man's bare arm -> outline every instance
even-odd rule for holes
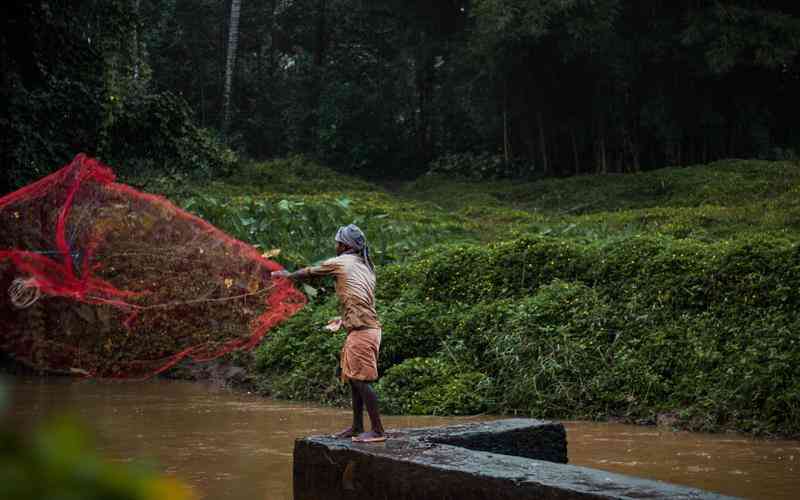
[[[311,274],[307,268],[303,268],[290,274],[287,270],[276,271],[271,273],[271,278],[288,278],[294,281],[304,281],[310,278]]]

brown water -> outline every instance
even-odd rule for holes
[[[15,424],[21,427],[49,415],[67,413],[81,417],[96,432],[101,452],[115,460],[157,462],[163,470],[192,484],[203,498],[224,500],[291,499],[291,453],[295,437],[336,432],[349,424],[349,411],[300,404],[272,401],[194,383],[160,380],[137,383],[116,383],[50,378],[11,378],[11,411]],[[750,498],[777,499],[800,499],[800,442],[756,440],[736,435],[711,435],[668,431],[650,427],[565,421],[568,433],[570,463],[672,482]],[[386,427],[424,427],[491,418],[385,417]]]

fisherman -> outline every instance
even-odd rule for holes
[[[380,442],[386,439],[378,408],[377,397],[371,385],[378,377],[377,362],[381,338],[381,326],[376,312],[374,295],[376,282],[374,267],[364,233],[355,224],[339,227],[335,238],[337,256],[327,260],[316,266],[307,267],[290,274],[285,270],[273,272],[271,276],[301,281],[316,277],[330,275],[335,276],[335,287],[340,305],[341,317],[332,321],[327,328],[335,332],[342,325],[348,334],[340,356],[340,376],[343,383],[350,383],[353,413],[352,426],[337,434],[337,438],[350,438],[356,442]],[[365,406],[371,422],[371,432],[364,432],[363,414]]]

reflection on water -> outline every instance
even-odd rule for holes
[[[176,476],[195,486],[204,498],[238,500],[291,499],[291,461],[294,438],[308,435],[333,433],[349,425],[350,411],[273,401],[213,388],[204,384],[162,380],[137,383],[86,381],[57,378],[17,378],[11,379],[11,410],[14,426],[26,426],[47,415],[67,412],[78,416],[97,433],[100,450],[112,459],[125,462],[146,461],[157,463],[165,472]],[[698,487],[729,494],[764,499],[797,498],[800,491],[800,442],[754,440],[738,436],[678,433],[645,427],[577,422],[567,422],[570,463]],[[385,417],[385,425],[390,428],[432,426],[466,421],[470,418],[404,417]]]

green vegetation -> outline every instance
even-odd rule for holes
[[[292,269],[319,261],[333,252],[331,236],[339,225],[353,221],[367,231],[379,269],[380,313],[385,323],[379,389],[387,410],[418,413],[513,413],[538,416],[655,420],[660,413],[674,414],[685,427],[800,435],[799,332],[800,140],[793,103],[800,75],[800,4],[735,0],[712,2],[579,1],[574,0],[372,1],[65,0],[58,2],[8,2],[0,35],[0,195],[47,175],[82,151],[111,164],[124,182],[165,196]],[[302,287],[313,303],[270,336],[254,357],[261,390],[280,397],[339,402],[344,396],[332,373],[342,336],[320,330],[336,309],[331,287],[322,281]],[[392,192],[352,175],[392,182],[417,178]],[[282,161],[250,162],[240,159],[285,157]],[[779,161],[715,160],[739,157]]]
[[[252,165],[235,177],[205,185],[174,188],[184,205],[241,238],[267,249],[281,248],[277,259],[290,266],[303,266],[332,253],[331,237],[338,225],[352,221],[362,224],[379,252],[379,310],[384,326],[378,388],[385,409],[397,413],[443,414],[498,413],[560,418],[620,419],[652,423],[662,414],[671,415],[683,427],[699,430],[733,429],[761,434],[800,435],[800,269],[799,227],[795,222],[800,204],[800,166],[783,162],[733,161],[626,176],[601,176],[543,180],[525,184],[504,182],[474,183],[427,176],[393,194],[369,184],[338,175],[300,158]],[[312,304],[273,332],[255,354],[255,374],[262,392],[278,397],[342,404],[347,396],[333,374],[345,333],[330,334],[322,328],[337,311],[331,286],[320,281],[307,288]],[[163,181],[164,192],[179,184]]]
[[[102,459],[93,451],[86,434],[78,425],[68,419],[50,421],[27,434],[13,433],[7,428],[0,431],[0,497],[19,500],[61,499],[67,500],[189,500],[196,498],[191,489],[174,479],[160,476],[150,469],[112,463]]]
[[[400,261],[435,243],[474,240],[474,232],[466,218],[452,215],[427,203],[399,199],[362,180],[339,175],[300,156],[261,164],[249,163],[228,178],[202,183],[191,183],[187,176],[177,175],[155,178],[129,178],[125,180],[143,189],[161,193],[234,236],[255,245],[266,253],[280,251],[274,258],[288,267],[311,264],[333,253],[332,235],[343,221],[355,222],[369,234],[375,261],[382,264]]]
[[[102,458],[94,451],[92,443],[83,427],[69,418],[52,419],[24,432],[12,431],[13,427],[5,419],[8,401],[7,388],[4,380],[0,379],[0,423],[4,424],[0,432],[0,498],[22,500],[60,499],[73,500],[191,500],[196,498],[194,491],[174,478],[162,477],[149,467],[116,464]]]
[[[438,0],[413,2],[393,0],[257,0],[221,2],[217,0],[61,0],[57,2],[11,2],[0,20],[0,57],[4,69],[0,83],[0,193],[10,192],[52,171],[82,151],[122,170],[216,175],[231,166],[234,151],[246,158],[271,158],[303,153],[341,171],[376,178],[410,179],[429,170],[476,179],[528,179],[596,173],[633,173],[673,165],[690,165],[735,157],[793,161],[800,152],[794,103],[800,71],[800,9],[797,2],[754,2],[750,0],[645,3],[634,0]]]

